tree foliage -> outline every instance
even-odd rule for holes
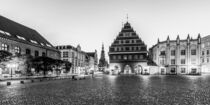
[[[8,57],[11,57],[12,55],[10,52],[2,50],[0,50],[0,62],[4,61],[8,59]]]

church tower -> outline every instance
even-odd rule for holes
[[[99,71],[104,71],[107,65],[107,61],[106,61],[105,57],[104,44],[102,44],[101,56],[99,62]]]

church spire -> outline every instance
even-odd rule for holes
[[[106,66],[107,66],[107,62],[105,58],[104,44],[103,42],[102,45],[101,56],[99,62],[99,66],[101,71],[104,71]]]
[[[104,43],[102,43],[102,51],[104,51]]]
[[[126,19],[127,17],[127,23],[128,21],[128,13],[127,15]]]

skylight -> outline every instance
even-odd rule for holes
[[[27,40],[25,38],[17,35],[18,38],[22,40]]]

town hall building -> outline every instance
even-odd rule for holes
[[[112,73],[117,74],[145,74],[149,72],[149,70],[147,69],[147,65],[148,59],[147,61],[148,55],[147,46],[133,29],[130,24],[129,22],[126,22],[123,27],[121,31],[116,38],[109,48],[109,68]]]

